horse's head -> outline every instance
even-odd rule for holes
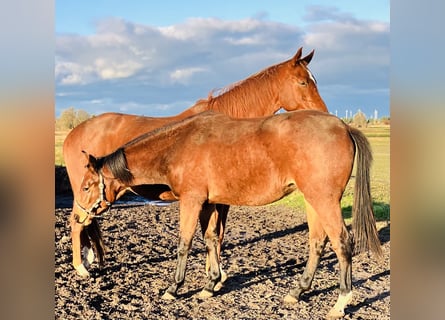
[[[75,199],[75,203],[82,213],[82,217],[78,217],[77,222],[85,224],[89,224],[91,219],[99,215],[111,207],[111,203],[116,199],[116,192],[112,189],[115,189],[113,185],[113,178],[105,177],[102,171],[103,163],[100,158],[98,159],[82,150],[87,159],[87,163],[85,166],[85,170],[80,187],[80,191],[77,198]]]
[[[280,73],[283,81],[280,81],[279,105],[287,111],[292,111],[302,109],[312,109],[327,112],[327,107],[318,92],[316,80],[308,68],[308,65],[312,59],[314,53],[313,49],[306,57],[302,57],[302,48],[300,47],[294,57],[282,64]]]

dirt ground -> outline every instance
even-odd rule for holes
[[[335,255],[328,245],[314,279],[312,287],[297,304],[289,305],[283,303],[283,298],[302,274],[308,254],[308,233],[305,214],[285,207],[275,206],[249,207],[231,207],[229,215],[222,257],[224,270],[228,273],[228,278],[221,290],[213,297],[202,301],[197,297],[205,283],[204,263],[205,253],[200,228],[198,227],[188,260],[185,284],[179,291],[179,298],[175,301],[165,301],[161,299],[162,291],[168,287],[173,276],[178,229],[178,204],[162,207],[145,204],[117,203],[108,215],[100,221],[108,251],[104,268],[100,270],[95,262],[90,268],[91,278],[83,279],[76,275],[71,263],[72,259],[70,233],[68,222],[71,200],[58,197],[56,201],[55,245],[55,319],[323,319],[335,302],[338,295],[338,263]],[[385,221],[378,224],[385,259],[377,262],[372,256],[362,255],[353,257],[353,301],[345,310],[345,319],[390,319],[390,227]]]

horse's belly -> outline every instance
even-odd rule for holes
[[[263,181],[257,183],[250,181],[249,183],[247,180],[245,184],[227,184],[224,188],[209,190],[208,201],[211,203],[216,203],[232,205],[241,205],[256,206],[269,204],[278,200],[291,193],[297,188],[294,181],[287,181],[284,183],[270,183]]]

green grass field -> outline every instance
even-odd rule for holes
[[[376,126],[363,129],[371,144],[373,152],[374,161],[371,170],[371,189],[375,214],[378,221],[388,221],[390,217],[390,126]],[[342,208],[344,217],[348,223],[351,217],[351,209],[353,201],[353,188],[354,178],[351,178],[345,191],[342,201]],[[305,206],[302,194],[298,192],[297,191],[272,205],[278,204],[300,209],[304,209]],[[62,150],[63,142],[69,131],[56,131],[55,136],[55,165],[64,165]]]

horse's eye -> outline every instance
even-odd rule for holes
[[[86,192],[90,189],[88,188],[90,187],[86,186],[81,189],[85,192]]]
[[[305,81],[299,81],[299,84],[302,86],[307,86],[308,83]]]

